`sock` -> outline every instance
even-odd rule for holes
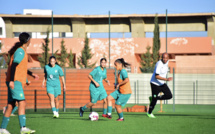
[[[107,111],[108,111],[108,115],[111,115],[112,111],[112,106],[108,106]]]
[[[54,107],[52,107],[52,112],[55,113],[56,112],[56,108]]]
[[[83,108],[82,106],[82,110],[85,111],[87,109],[86,104]]]
[[[118,112],[119,119],[123,119],[123,112],[119,113]]]
[[[59,112],[59,109],[56,109],[56,112]]]
[[[24,115],[19,115],[18,118],[19,118],[20,128],[27,126],[26,125],[26,116]]]
[[[103,110],[103,114],[107,114],[107,109],[104,108]]]
[[[148,114],[151,114],[154,108],[154,106],[150,106],[149,109]]]
[[[15,112],[18,108],[16,105],[13,109],[11,114],[14,114]]]
[[[1,127],[2,129],[6,129],[7,126],[9,122],[10,117],[7,117],[3,116]]]

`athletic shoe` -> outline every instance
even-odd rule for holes
[[[106,114],[102,114],[102,118],[103,117],[107,118],[109,116]]]
[[[107,117],[108,119],[112,119],[112,115],[107,115]]]
[[[115,121],[124,121],[124,117],[123,119],[120,118]]]
[[[59,118],[59,113],[56,113],[56,118]]]
[[[83,112],[82,107],[80,107],[80,112],[79,113],[80,117],[83,117],[84,110]]]
[[[0,134],[10,134],[10,132],[8,130],[0,128]]]
[[[147,113],[147,116],[150,118],[157,118],[151,113],[152,114]]]
[[[29,134],[37,132],[34,130],[32,130],[26,127],[22,127],[20,131],[20,134]]]
[[[6,110],[6,107],[3,107],[3,112],[2,110],[3,114],[4,114]]]
[[[11,116],[17,116],[15,114],[11,114]]]
[[[55,112],[53,115],[53,118],[57,118],[57,114]]]
[[[149,106],[151,104],[152,100],[152,96],[149,97],[149,103],[150,101]]]

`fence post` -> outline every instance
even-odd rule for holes
[[[34,90],[34,111],[37,112],[37,90]]]
[[[63,91],[63,111],[66,112],[66,94],[64,90]],[[64,73],[65,83],[66,85],[66,69],[64,67]]]
[[[139,104],[139,80],[137,80],[137,104]]]
[[[175,112],[175,68],[173,68],[173,112]]]
[[[92,105],[90,108],[90,112],[94,111],[92,109]],[[91,95],[90,98],[90,103],[92,99],[91,100]]]
[[[134,83],[134,91],[135,93],[134,92],[135,98],[135,105],[136,103],[136,80]]]
[[[197,103],[198,98],[197,100],[198,93],[198,80],[196,80],[196,105]]]
[[[195,82],[193,82],[193,104],[195,104]]]

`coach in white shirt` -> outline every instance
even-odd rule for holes
[[[168,61],[169,57],[167,53],[163,53],[162,55],[162,59],[157,62],[155,66],[155,67],[150,83],[151,84],[152,96],[149,97],[150,103],[149,111],[147,112],[147,116],[151,118],[155,118],[155,117],[152,113],[153,110],[157,102],[157,100],[167,100],[172,98],[172,94],[169,88],[165,83],[165,81],[171,81],[172,79],[172,77],[166,78],[168,71]],[[158,94],[163,91],[164,95],[158,96]]]

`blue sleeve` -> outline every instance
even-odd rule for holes
[[[28,83],[28,79],[26,77],[26,83]]]
[[[18,63],[19,64],[23,59],[25,55],[25,53],[23,49],[22,48],[19,48],[15,51],[14,56],[13,62],[15,63]]]
[[[59,65],[59,67],[58,71],[60,76],[64,76],[64,74],[62,69]]]
[[[94,70],[90,72],[90,74],[93,78],[97,72],[97,67],[93,69]]]
[[[122,69],[120,73],[120,75],[121,75],[123,80],[127,78],[128,78],[128,74],[126,70],[124,69]]]

